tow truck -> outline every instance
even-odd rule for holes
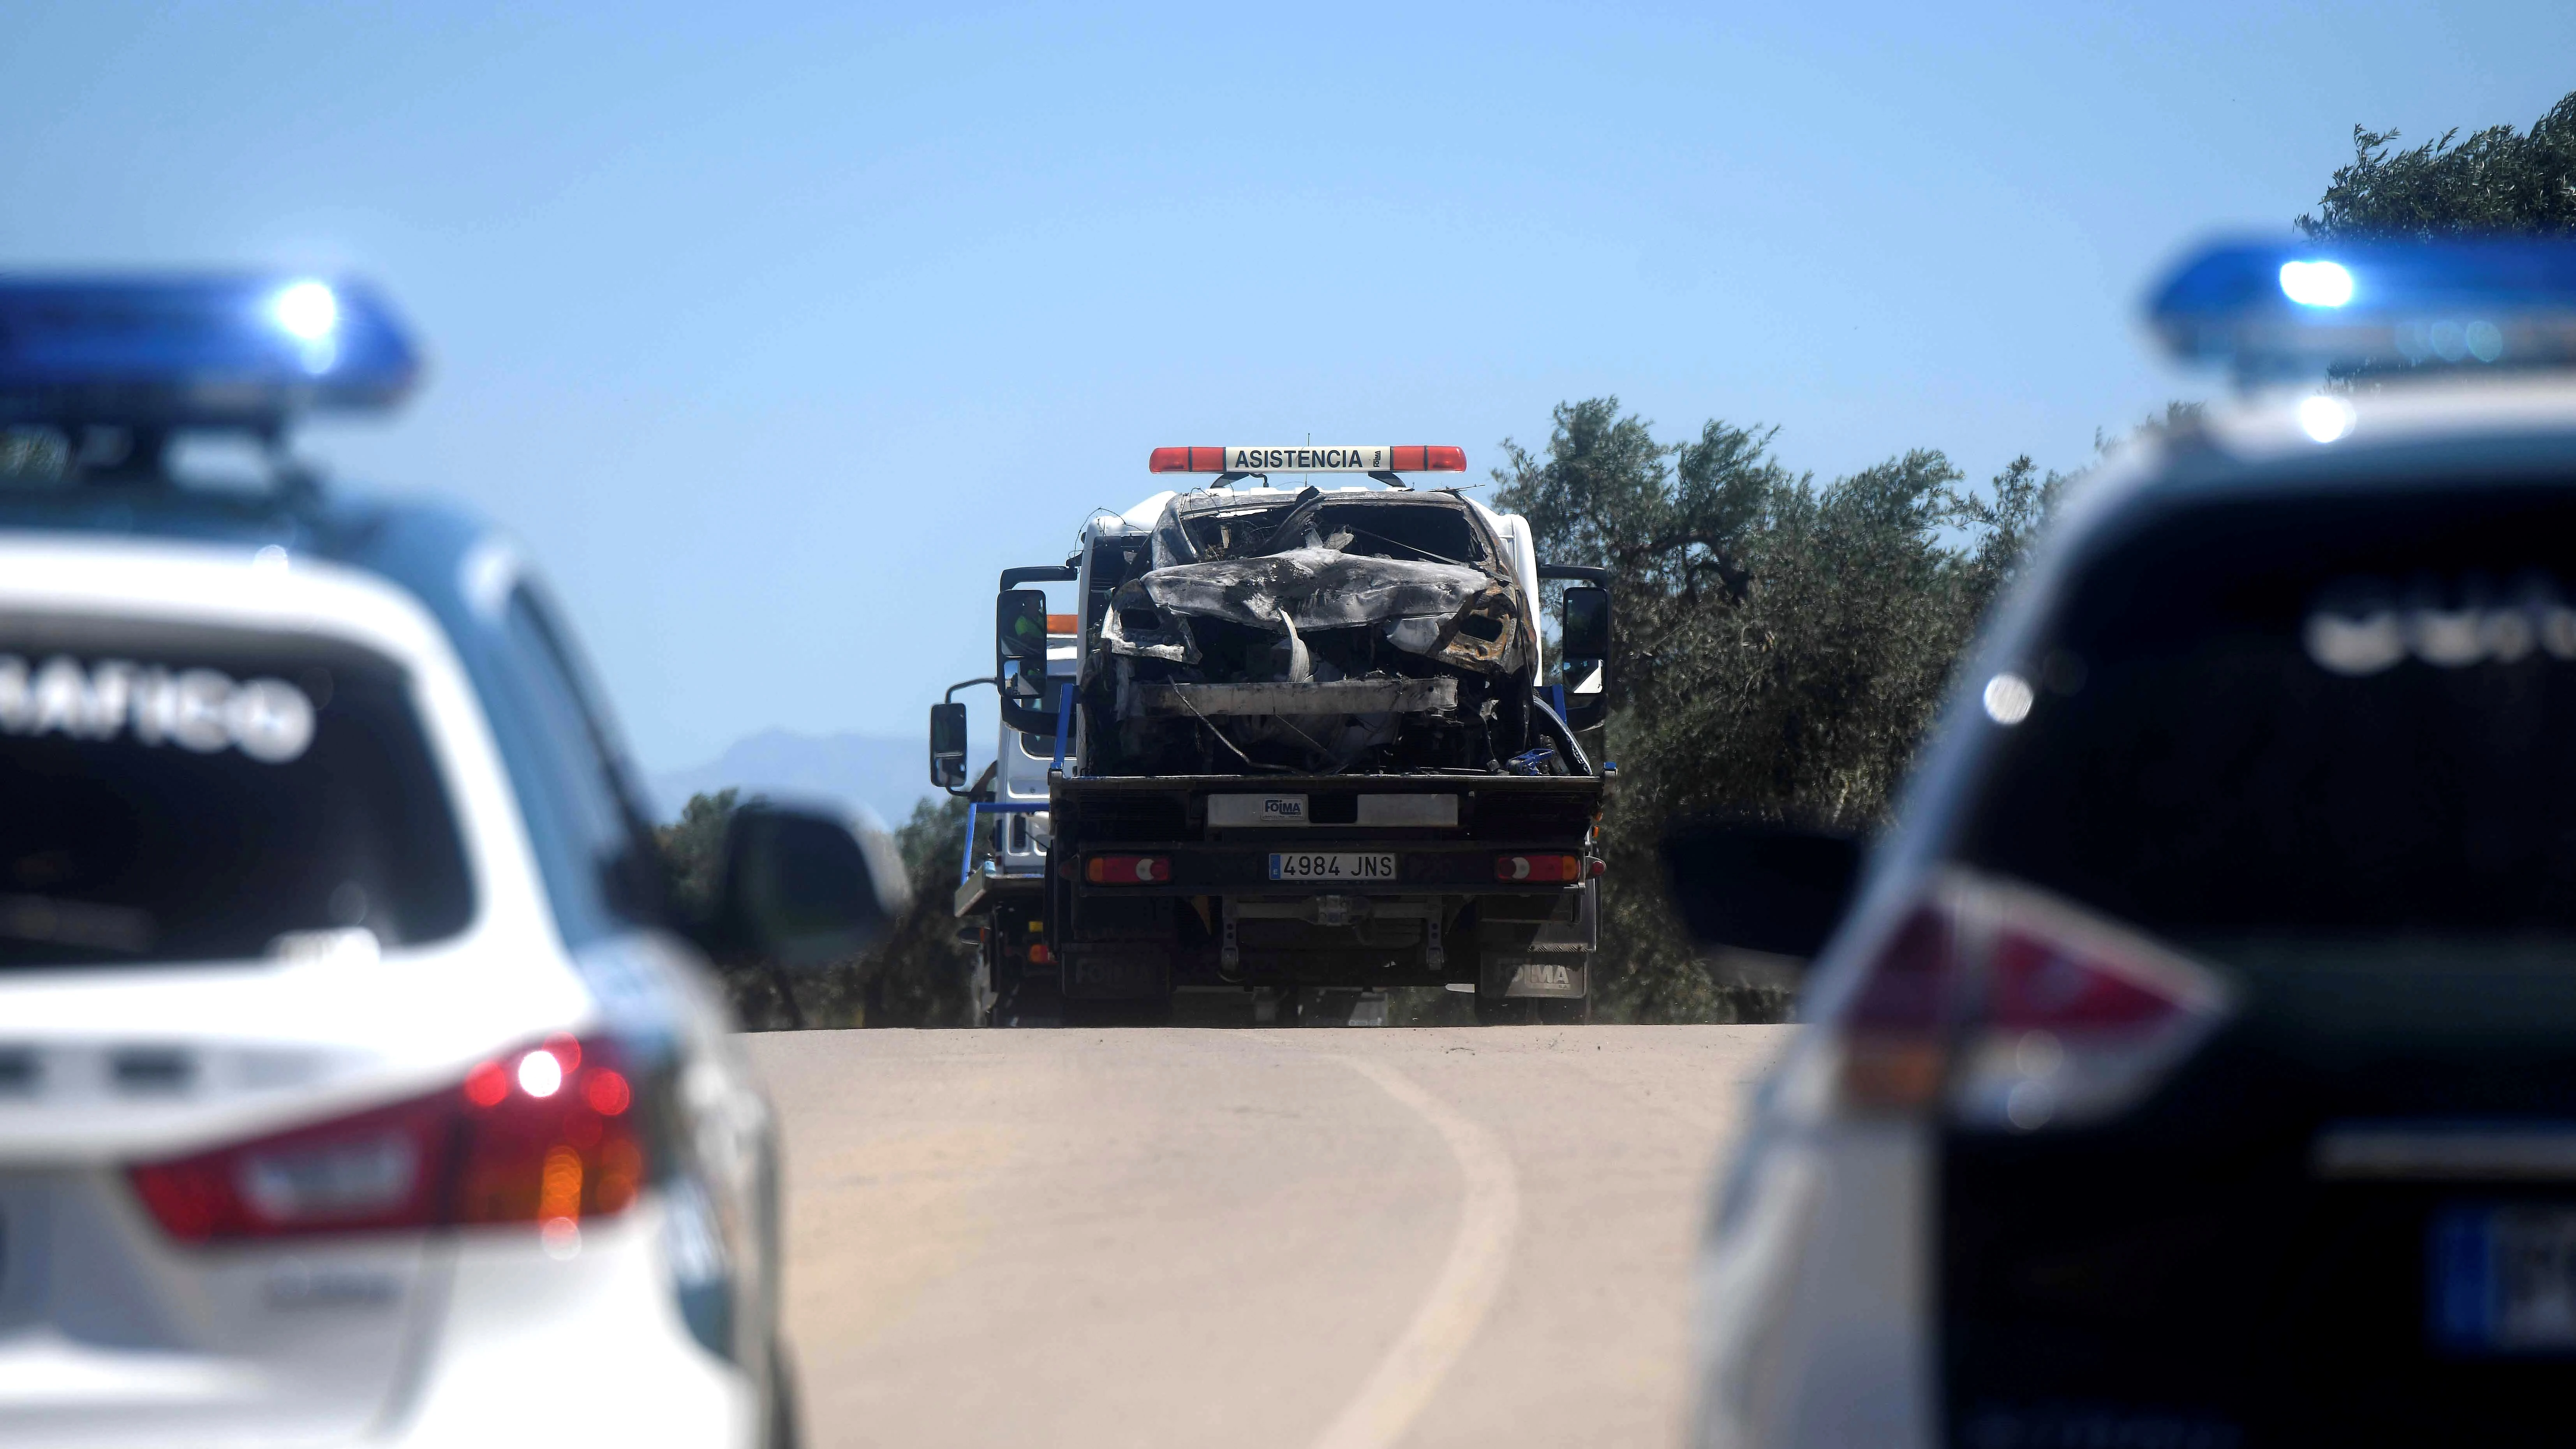
[[[1598,823],[1611,765],[1599,762],[1612,622],[1606,570],[1540,563],[1529,524],[1448,487],[1415,490],[1403,475],[1465,471],[1458,446],[1157,447],[1148,460],[1154,475],[1214,475],[1202,486],[1157,492],[1123,513],[1095,513],[1063,564],[1007,568],[999,579],[993,676],[1001,730],[995,764],[966,789],[966,706],[951,697],[931,710],[931,780],[974,799],[956,911],[984,946],[997,1019],[1169,1020],[1177,998],[1211,995],[1247,1003],[1256,1023],[1347,1018],[1363,1000],[1405,986],[1470,992],[1481,1023],[1570,1023],[1589,1019],[1589,967],[1597,942]],[[1539,608],[1543,584],[1566,584],[1553,658]],[[1347,478],[1333,487],[1274,485],[1274,473]],[[1073,611],[1051,614],[1044,587],[1071,585]]]

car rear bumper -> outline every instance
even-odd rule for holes
[[[1697,1407],[1690,1441],[1701,1449],[1801,1449],[1856,1445],[1909,1449],[1937,1443],[1929,1280],[1931,1143],[1923,1129],[1895,1123],[1832,1124],[1775,1131],[1751,1141],[1698,1263],[1695,1321]]]
[[[619,1218],[583,1227],[578,1252],[557,1257],[534,1232],[468,1232],[456,1241],[441,1320],[406,1392],[390,1414],[379,1441],[409,1449],[549,1443],[718,1446],[754,1446],[760,1441],[760,1387],[754,1376],[701,1348],[682,1319],[662,1242],[662,1212],[650,1197]]]

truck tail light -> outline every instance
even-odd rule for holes
[[[133,1166],[128,1175],[146,1209],[172,1238],[188,1243],[463,1224],[527,1223],[556,1237],[586,1218],[617,1214],[632,1202],[645,1181],[647,1163],[634,1086],[607,1043],[560,1037],[478,1064],[457,1087],[179,1159]]]
[[[1085,877],[1090,883],[1103,885],[1168,884],[1172,878],[1170,858],[1155,856],[1104,855],[1089,857],[1085,863]]]
[[[2024,1131],[2099,1122],[2139,1102],[2229,1014],[2231,993],[2211,970],[2138,933],[2035,889],[1959,874],[1944,880],[1873,948],[1867,973],[1825,1025],[1840,1049],[1839,1094],[1844,1105],[1858,1111],[1922,1111],[1945,1099],[1952,1119],[1967,1127]]]
[[[1499,855],[1494,862],[1497,880],[1524,883],[1567,883],[1582,879],[1585,869],[1582,857],[1570,854]]]

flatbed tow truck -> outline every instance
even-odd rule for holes
[[[1611,618],[1605,571],[1539,563],[1528,524],[1448,488],[1414,491],[1403,474],[1465,470],[1458,447],[1161,447],[1150,458],[1155,474],[1215,474],[1207,487],[1157,493],[1123,514],[1095,513],[1065,564],[1007,569],[1000,578],[995,676],[1001,727],[997,760],[976,783],[956,912],[982,945],[995,1021],[1169,1020],[1176,999],[1233,999],[1260,1021],[1330,1019],[1399,986],[1470,991],[1480,1022],[1583,1022],[1597,933],[1598,821],[1611,766],[1598,762]],[[932,781],[960,794],[966,785],[965,709],[952,692],[932,713]],[[1567,583],[1553,669],[1539,615],[1541,584]],[[1385,486],[1272,487],[1272,473],[1360,474]],[[1051,616],[1042,583],[1071,584],[1076,610]]]

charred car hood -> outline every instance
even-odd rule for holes
[[[1331,547],[1305,547],[1263,556],[1171,565],[1144,573],[1113,594],[1103,637],[1114,653],[1179,660],[1194,657],[1183,619],[1207,618],[1294,636],[1320,630],[1377,626],[1397,649],[1479,672],[1509,672],[1523,663],[1523,616],[1517,587],[1481,569],[1464,565],[1349,554]],[[1137,627],[1148,608],[1155,616],[1154,628]]]
[[[1401,617],[1450,616],[1477,594],[1499,586],[1489,574],[1469,566],[1349,555],[1331,548],[1307,547],[1262,557],[1176,565],[1148,572],[1130,583],[1164,610],[1277,629],[1283,612],[1302,630],[1353,626]]]

